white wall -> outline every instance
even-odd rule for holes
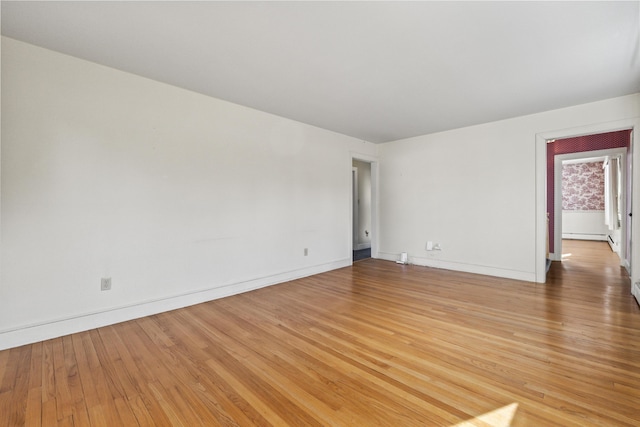
[[[371,164],[366,162],[360,161],[354,159],[352,165],[358,169],[358,195],[359,199],[358,220],[358,228],[357,233],[358,247],[353,249],[365,249],[371,246],[372,218],[371,212],[372,208],[372,202],[371,168]]]
[[[617,126],[617,122],[635,123],[640,113],[640,95],[636,94],[589,104],[403,140],[381,145],[379,153],[380,163],[380,230],[379,257],[391,260],[396,259],[400,252],[408,252],[412,263],[533,281],[537,280],[539,260],[544,267],[545,230],[544,201],[544,174],[541,183],[538,176],[546,171],[545,158],[539,154],[539,135],[561,133],[568,128],[587,133],[592,129],[606,129]],[[442,251],[425,251],[425,245],[428,240],[441,244]],[[634,183],[636,193],[640,186]]]
[[[0,290],[0,349],[190,304],[350,264],[350,225],[351,160],[353,152],[376,155],[376,145],[201,95],[9,39],[2,38],[2,268]],[[100,292],[100,277],[112,277],[113,290]]]
[[[562,237],[569,239],[592,240],[597,240],[606,241],[609,234],[609,229],[605,222],[605,211],[597,210],[588,211],[586,210],[562,210]]]

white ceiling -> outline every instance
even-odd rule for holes
[[[2,31],[3,35],[153,79],[372,142],[384,142],[640,92],[639,2],[174,2],[158,1],[130,2],[24,2],[2,1]]]

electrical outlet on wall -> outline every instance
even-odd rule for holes
[[[432,241],[428,241],[426,244],[426,250],[428,251],[432,251],[433,249],[433,243]]]
[[[101,281],[101,291],[106,291],[111,290],[111,278],[102,278]]]

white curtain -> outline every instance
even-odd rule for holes
[[[619,158],[609,158],[604,162],[605,176],[605,186],[604,190],[605,208],[605,223],[609,228],[611,230],[616,230],[620,228],[618,211],[619,200]]]

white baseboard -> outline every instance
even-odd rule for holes
[[[562,239],[584,240],[601,241],[607,241],[608,239],[607,235],[601,234],[590,234],[570,233],[562,233]]]
[[[301,278],[352,265],[352,259],[348,258],[314,266],[298,269],[258,278],[211,288],[203,289],[159,299],[140,302],[133,304],[66,318],[60,318],[36,324],[26,325],[6,330],[0,331],[0,350],[16,347],[41,341],[97,328],[189,306],[249,291]]]
[[[479,265],[438,260],[424,257],[416,257],[409,254],[409,264],[464,272],[512,279],[532,282],[536,282],[536,277],[535,272],[526,272]],[[396,261],[400,259],[400,254],[395,254],[378,252],[378,258],[392,261]]]

